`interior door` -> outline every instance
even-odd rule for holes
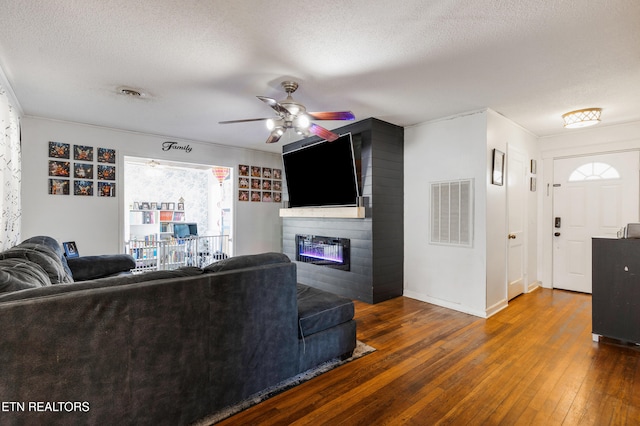
[[[525,284],[526,238],[526,206],[528,161],[524,153],[513,146],[509,146],[507,159],[507,177],[508,217],[508,270],[507,274],[508,290],[508,301],[524,292]]]
[[[619,229],[631,222],[638,222],[639,188],[638,178],[639,162],[639,155],[637,151],[560,159],[554,160],[554,178],[553,263],[553,288],[591,293],[592,266],[591,238],[595,236],[616,237]]]

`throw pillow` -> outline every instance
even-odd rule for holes
[[[63,249],[58,241],[51,237],[47,236],[37,236],[26,239],[19,245],[22,246],[28,244],[44,245],[53,251],[60,260],[65,271],[69,277],[72,277],[72,273],[68,266],[65,254]]]
[[[83,281],[105,277],[122,272],[128,271],[136,267],[136,263],[132,256],[125,254],[114,254],[110,255],[83,256],[67,259],[68,266],[71,270],[74,281]]]
[[[233,270],[271,264],[284,263],[290,263],[290,259],[285,254],[273,252],[267,252],[269,253],[264,253],[252,255],[244,255],[231,257],[211,264],[204,268],[204,272],[216,272]]]
[[[73,282],[73,278],[67,274],[62,264],[60,259],[52,249],[44,245],[33,243],[23,243],[4,252],[0,253],[0,259],[7,259],[14,258],[27,260],[35,263],[45,270],[50,279],[51,284],[65,283],[69,283]]]
[[[10,292],[20,290],[47,286],[51,285],[47,274],[40,266],[32,262],[22,259],[4,259],[0,261],[0,293]]]

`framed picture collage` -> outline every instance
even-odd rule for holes
[[[114,149],[104,148],[95,148],[91,146],[81,145],[73,145],[66,143],[50,141],[48,147],[48,193],[52,195],[66,195],[112,197],[116,197],[116,153]]]
[[[239,177],[238,186],[238,200],[250,202],[273,202],[280,203],[282,200],[282,170],[273,168],[256,166],[243,165],[239,165],[238,170]]]

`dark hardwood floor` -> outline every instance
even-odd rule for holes
[[[591,296],[557,290],[540,289],[512,300],[508,308],[488,319],[479,318],[403,297],[372,305],[356,302],[358,338],[376,348],[376,352],[335,369],[219,423],[225,425],[390,425],[401,424],[424,425],[444,424],[457,425],[636,425],[640,424],[640,349],[636,346],[613,341],[594,343],[591,337]]]

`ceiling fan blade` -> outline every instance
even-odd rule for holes
[[[220,121],[219,124],[241,123],[244,122],[263,121],[270,119],[268,118],[256,118],[254,119],[246,119],[236,120],[224,121]]]
[[[338,112],[306,112],[312,119],[319,120],[354,120],[355,118],[354,114],[350,111],[342,111]]]
[[[268,104],[270,106],[280,115],[288,115],[291,113],[285,107],[280,104],[275,100],[271,98],[261,96],[257,96],[257,98]]]
[[[312,123],[309,128],[309,132],[310,132],[330,142],[334,141],[334,140],[338,139],[338,135],[314,123]]]

